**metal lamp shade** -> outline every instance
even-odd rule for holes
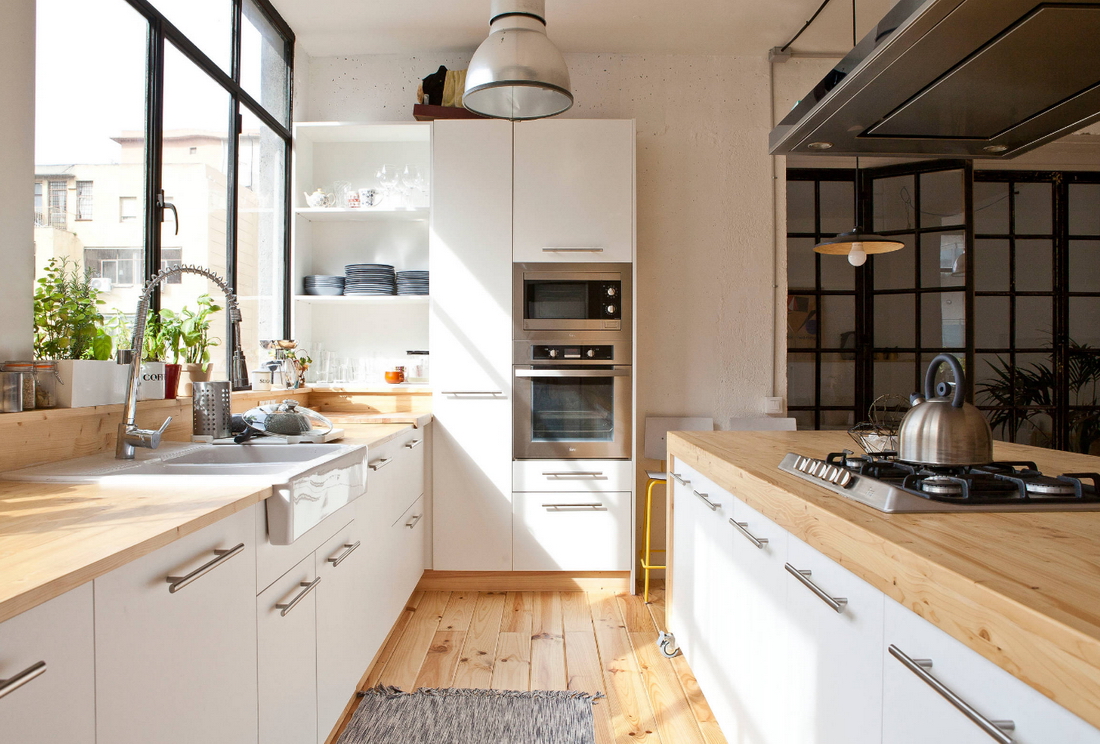
[[[467,71],[463,105],[469,110],[484,116],[514,120],[542,118],[559,114],[569,109],[573,103],[568,69],[561,53],[547,37],[543,19],[531,12],[512,12],[493,16],[490,34],[474,53]]]
[[[904,248],[904,244],[897,240],[871,233],[865,233],[857,230],[840,234],[833,238],[824,239],[814,247],[814,252],[833,255],[844,255],[849,253],[854,243],[862,243],[864,253],[873,254],[891,252]]]

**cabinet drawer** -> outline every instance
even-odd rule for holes
[[[610,460],[526,460],[513,462],[513,491],[518,492],[536,491],[541,492],[557,491],[562,492],[613,492],[634,490],[634,466],[632,461]]]
[[[1015,726],[1009,735],[1016,744],[1034,744],[1047,742],[1100,743],[1100,731],[895,601],[887,597],[885,613],[883,732],[883,744],[911,744],[939,741],[955,744],[990,744],[994,739],[889,650],[891,645],[911,660],[932,661],[925,672],[987,720],[1011,720]]]
[[[424,442],[425,432],[421,429],[410,429],[383,445],[368,451],[368,467],[366,508],[376,514],[379,521],[385,524],[390,524],[404,513],[424,492]],[[360,513],[367,514],[361,505]]]
[[[356,512],[358,502],[364,499],[365,495],[335,512],[289,545],[274,545],[268,541],[265,503],[258,504],[256,517],[257,585],[257,593],[264,591],[281,576],[308,556],[313,554],[322,544],[352,520]]]
[[[423,574],[425,563],[426,541],[430,528],[423,498],[415,501],[389,528],[389,533],[386,539],[386,565],[388,569],[386,588],[386,618],[384,624],[388,628],[397,618]]]
[[[0,679],[12,680],[17,677],[25,682],[10,681],[5,687],[11,691],[0,698],[0,737],[3,741],[22,744],[95,744],[95,689],[92,584],[89,582],[0,624]],[[60,714],[59,704],[63,701],[64,713]]]
[[[513,495],[513,531],[514,571],[625,571],[631,568],[631,492],[566,493],[558,492],[518,492]]]

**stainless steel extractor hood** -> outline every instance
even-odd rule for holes
[[[900,0],[883,19],[770,133],[771,154],[874,154],[986,158],[1011,158],[1100,119],[1100,3],[1068,1],[1051,3],[1028,0]]]

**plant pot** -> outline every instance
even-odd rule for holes
[[[182,396],[193,397],[193,391],[192,382],[200,382],[209,381],[212,368],[212,364],[183,364],[180,376],[179,390],[178,394]]]
[[[165,398],[165,363],[157,361],[146,361],[140,368],[140,383],[138,393],[138,400],[161,400]]]
[[[165,378],[164,382],[165,386],[164,395],[164,399],[176,399],[178,387],[182,370],[182,365],[178,364],[168,363],[165,366]]]
[[[58,387],[58,407],[74,408],[123,403],[125,399],[129,367],[125,365],[119,365],[115,361],[83,360],[58,360],[57,368],[61,383]]]

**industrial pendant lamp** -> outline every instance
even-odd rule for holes
[[[903,243],[894,239],[863,231],[860,226],[859,195],[859,158],[856,162],[856,173],[854,193],[855,227],[852,231],[842,233],[832,238],[825,239],[814,246],[814,251],[821,254],[846,255],[850,264],[857,267],[865,264],[868,255],[895,251],[904,247]]]
[[[467,71],[463,104],[468,110],[484,116],[514,120],[544,118],[562,113],[573,105],[569,73],[562,54],[546,36],[545,0],[491,0],[490,34],[474,53]]]

